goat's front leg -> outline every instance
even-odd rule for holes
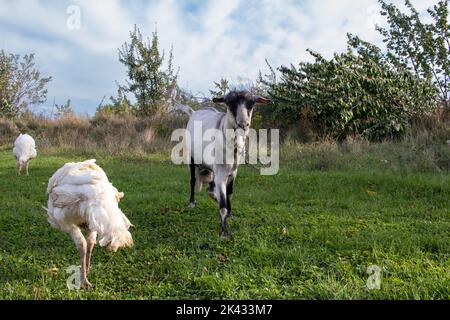
[[[226,189],[226,193],[228,218],[232,218],[233,216],[231,205],[231,201],[233,193],[234,179],[234,177],[230,176]]]
[[[18,173],[19,177],[21,175],[22,165],[19,163],[17,163]]]
[[[29,161],[27,161],[26,164],[26,175],[29,176]]]

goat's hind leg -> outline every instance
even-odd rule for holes
[[[228,230],[227,219],[229,218],[228,213],[227,204],[226,187],[225,183],[223,183],[218,187],[219,201],[220,210],[221,224],[221,232],[220,236],[223,238],[232,239],[232,235]]]

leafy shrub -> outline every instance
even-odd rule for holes
[[[337,54],[329,61],[318,53],[308,50],[315,59],[312,63],[301,62],[298,68],[294,66],[280,68],[281,76],[280,82],[272,85],[269,91],[277,107],[273,109],[273,116],[287,123],[295,123],[300,119],[303,109],[308,108],[312,113],[312,117],[316,125],[316,129],[323,135],[328,135],[338,139],[345,139],[348,134],[360,134],[372,140],[379,140],[396,137],[402,134],[408,126],[410,118],[431,109],[436,106],[436,91],[431,82],[424,79],[418,79],[408,69],[390,64],[384,57],[379,49],[349,34],[349,47],[346,53]]]
[[[438,106],[445,110],[444,115],[450,110],[449,99],[450,85],[450,54],[449,47],[450,39],[448,13],[448,0],[441,0],[432,8],[428,10],[429,18],[426,22],[410,2],[406,0],[405,4],[409,11],[405,13],[394,5],[380,0],[381,8],[381,15],[387,17],[387,28],[377,27],[387,45],[385,51],[352,35],[348,36],[348,50],[341,54],[335,54],[331,60],[326,59],[318,53],[308,50],[316,60],[312,63],[302,63],[298,66],[280,67],[281,79],[277,80],[277,75],[269,63],[270,74],[258,77],[263,89],[272,96],[274,104],[262,113],[265,119],[281,128],[290,129],[306,124],[314,129],[314,136],[344,139],[350,134],[362,135],[372,140],[380,140],[402,136],[413,122],[425,116],[428,111]]]

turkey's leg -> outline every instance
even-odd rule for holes
[[[92,284],[88,281],[87,276],[87,270],[86,266],[87,258],[86,260],[87,252],[87,243],[80,229],[78,228],[77,228],[72,230],[71,234],[74,241],[77,247],[81,260],[81,265],[80,284],[82,288],[92,288]]]
[[[89,231],[88,237],[87,239],[87,243],[86,262],[86,272],[88,275],[90,268],[90,264],[93,251],[97,236],[97,232],[93,231]]]

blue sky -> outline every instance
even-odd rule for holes
[[[384,23],[377,13],[379,7],[376,0],[217,0],[211,1],[189,0],[136,0],[132,1],[114,0],[31,1],[27,0],[0,0],[0,48],[8,52],[22,54],[34,52],[39,67],[44,75],[50,75],[54,78],[49,87],[48,101],[36,111],[50,110],[54,100],[60,105],[70,98],[77,113],[92,115],[102,99],[116,93],[115,81],[124,82],[126,69],[119,63],[117,50],[128,38],[129,32],[136,23],[144,35],[150,35],[157,25],[161,47],[168,51],[173,44],[176,67],[180,68],[179,83],[182,87],[194,93],[207,93],[213,82],[225,77],[236,83],[244,79],[255,79],[259,70],[266,71],[264,59],[268,59],[273,66],[287,65],[310,59],[305,49],[310,48],[327,56],[346,47],[346,32],[357,34],[369,41],[380,44],[381,39],[374,28],[375,23]],[[77,16],[67,10],[72,4],[79,8],[79,28],[68,28]],[[421,12],[431,6],[437,0],[412,0]],[[402,1],[392,1],[400,5]]]

